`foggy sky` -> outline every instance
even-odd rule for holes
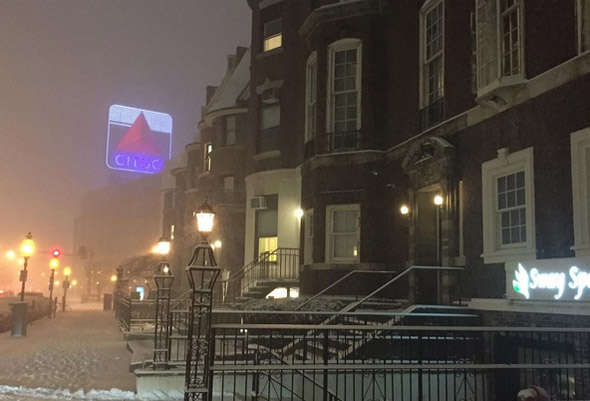
[[[83,193],[107,184],[109,172],[105,165],[105,151],[108,108],[112,104],[121,104],[170,113],[174,119],[173,154],[179,154],[195,134],[205,96],[205,85],[217,85],[225,71],[226,55],[234,52],[237,45],[248,46],[250,41],[250,12],[245,0],[0,0],[0,258],[10,248],[16,249],[27,232],[32,231],[40,249],[50,249],[56,245],[70,252],[72,245],[73,220]]]

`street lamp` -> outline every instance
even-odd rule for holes
[[[208,237],[213,228],[215,213],[211,206],[205,201],[194,214],[197,220],[198,231],[201,236],[201,241],[196,247],[192,258],[186,270],[191,290],[191,298],[189,322],[188,344],[186,358],[185,391],[184,400],[203,400],[212,389],[212,377],[209,373],[209,366],[207,362],[207,355],[211,341],[210,335],[213,294],[213,288],[221,270],[217,265],[212,248],[208,242]]]
[[[168,369],[168,365],[170,350],[170,344],[169,340],[171,327],[169,323],[170,290],[174,277],[171,271],[170,266],[166,259],[171,249],[171,241],[163,235],[159,240],[156,248],[161,258],[160,262],[154,277],[157,289],[156,302],[156,309],[154,339],[154,346],[153,369]]]
[[[49,289],[50,293],[49,300],[49,311],[48,318],[51,318],[53,314],[54,310],[53,303],[53,293],[55,277],[55,272],[56,270],[59,266],[59,258],[55,257],[53,257],[50,261],[49,265],[51,270],[51,274],[49,282]]]
[[[27,280],[27,273],[28,259],[34,254],[35,250],[35,243],[33,240],[30,231],[22,242],[20,250],[23,258],[23,263],[24,269],[20,272],[20,276],[19,278],[22,283],[21,295],[20,299],[22,303],[24,300],[25,284]]]
[[[63,285],[64,293],[62,301],[62,312],[66,312],[66,306],[67,290],[68,290],[70,286],[69,277],[71,274],[71,268],[69,267],[65,267],[64,270],[65,280],[64,278]]]

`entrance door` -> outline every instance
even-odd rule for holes
[[[266,196],[266,209],[256,211],[256,242],[255,257],[258,257],[266,253],[270,253],[276,250],[278,246],[278,195]],[[277,255],[273,255],[275,260]]]
[[[415,264],[426,266],[438,266],[438,207],[434,203],[434,196],[441,192],[437,187],[432,189],[421,191],[416,193],[416,206],[415,235]],[[417,271],[415,275],[417,283],[417,302],[425,304],[437,304],[437,272],[433,270],[429,271]]]

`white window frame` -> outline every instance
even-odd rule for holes
[[[574,245],[570,248],[575,251],[577,257],[582,256],[590,256],[590,200],[588,182],[590,178],[590,164],[587,162],[590,157],[590,127],[572,133],[570,137],[571,147],[572,190],[573,210],[574,236]]]
[[[361,219],[361,211],[360,204],[345,204],[341,205],[330,205],[326,207],[326,263],[359,263],[361,251],[360,243]],[[334,250],[332,229],[333,225],[333,211],[342,211],[344,210],[348,211],[352,210],[358,213],[357,224],[357,255],[352,257],[335,257],[333,253]]]
[[[590,51],[590,3],[586,0],[576,0],[576,20],[577,46],[578,54],[581,54],[585,52]]]
[[[440,57],[441,63],[441,73],[442,93],[439,99],[444,98],[444,78],[445,72],[444,63],[445,59],[444,55],[445,43],[445,37],[444,33],[445,25],[445,5],[444,0],[427,0],[422,7],[420,14],[420,41],[421,45],[420,54],[420,79],[419,83],[420,89],[420,108],[424,108],[431,104],[426,93],[426,91],[428,84],[425,76],[427,72],[427,66],[438,58]],[[441,38],[442,42],[442,47],[440,52],[428,59],[427,60],[426,25],[426,18],[428,14],[440,5],[442,3],[442,18],[441,22],[442,26]]]
[[[533,148],[531,147],[514,153],[509,154],[507,148],[498,149],[498,157],[482,164],[482,207],[483,229],[483,255],[484,263],[501,263],[511,261],[536,260],[535,219],[534,204],[535,200],[534,193],[534,175]],[[524,171],[525,181],[525,205],[526,227],[526,241],[518,244],[502,245],[500,234],[500,220],[498,216],[498,206],[497,181],[499,177],[515,173]]]
[[[304,215],[304,264],[313,264],[313,256],[314,222],[314,208],[305,210]]]
[[[317,52],[314,51],[308,58],[306,68],[306,97],[305,120],[306,121],[305,128],[305,141],[306,143],[315,138],[317,131],[317,80],[318,76],[317,71]],[[311,114],[311,110],[315,111]]]
[[[524,0],[516,0],[516,7],[518,15],[518,30],[519,40],[518,44],[519,70],[518,74],[504,74],[503,67],[504,64],[503,59],[504,55],[501,2],[503,0],[476,0],[476,38],[477,50],[476,54],[477,74],[477,83],[478,95],[481,95],[496,87],[503,85],[511,85],[523,81],[525,76],[524,23]],[[494,77],[491,77],[489,82],[482,83],[480,71],[482,66],[481,59],[480,45],[482,40],[481,36],[481,30],[478,24],[480,19],[478,15],[480,8],[477,3],[481,1],[486,2],[493,2],[495,5],[495,38],[488,38],[488,43],[495,42],[495,51],[496,73]]]
[[[335,94],[334,89],[335,61],[335,55],[337,52],[356,49],[357,51],[357,70],[356,79],[357,101],[356,131],[360,130],[361,126],[361,112],[362,106],[361,102],[362,94],[362,40],[354,38],[346,38],[338,41],[334,42],[328,46],[328,69],[327,92],[327,100],[326,117],[327,126],[326,128],[328,133],[334,133],[335,119],[335,114],[333,109],[335,105],[334,98]]]

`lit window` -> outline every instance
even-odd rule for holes
[[[478,90],[485,87],[504,76],[514,76],[523,74],[522,55],[522,42],[521,0],[476,0],[477,40],[477,64]]]
[[[485,263],[498,263],[519,260],[530,260],[536,258],[534,220],[533,155],[533,148],[528,148],[511,154],[505,149],[498,150],[498,157],[482,164],[482,193],[484,252],[482,256]]]
[[[234,176],[227,176],[223,178],[223,187],[224,191],[229,192],[233,191],[234,189]]]
[[[360,222],[360,205],[334,205],[327,208],[328,223],[327,226],[327,255],[330,262],[359,262]]]
[[[211,155],[213,148],[213,147],[212,143],[205,143],[204,148],[204,165],[205,171],[210,171],[211,169]]]
[[[236,117],[234,116],[227,116],[225,119],[224,142],[226,146],[231,146],[235,145],[236,141]]]
[[[317,53],[314,52],[309,58],[307,63],[306,84],[306,115],[305,138],[305,143],[316,137],[316,119],[317,109],[316,105],[317,101]]]
[[[264,24],[264,47],[263,51],[266,52],[278,48],[282,46],[282,22],[280,18],[275,20],[268,22]]]
[[[578,52],[581,53],[590,50],[590,2],[587,0],[577,0],[576,14],[577,24],[577,44]]]
[[[175,236],[175,225],[171,225],[170,228],[170,239],[173,240]]]

